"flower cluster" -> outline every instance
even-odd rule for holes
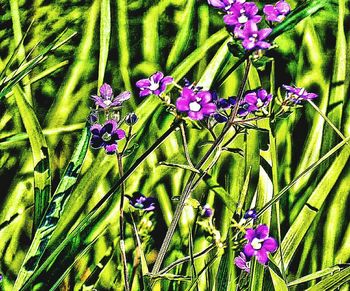
[[[95,104],[96,108],[92,110],[89,117],[89,121],[91,125],[90,129],[92,136],[90,143],[92,148],[95,149],[104,148],[107,154],[115,154],[118,149],[118,141],[124,139],[126,135],[124,130],[119,128],[119,110],[121,109],[122,103],[130,98],[131,92],[125,91],[115,97],[112,88],[109,84],[105,83],[99,88],[100,95],[92,95],[91,97]],[[129,126],[137,121],[136,115],[134,113],[126,122]],[[104,111],[104,116],[99,114],[100,111]],[[103,116],[104,121],[100,120]]]
[[[133,197],[126,195],[124,195],[128,198],[130,205],[137,209],[146,211],[146,212],[155,210],[157,207],[158,202],[156,198],[150,197],[145,197],[142,193],[138,192],[134,192]]]
[[[158,71],[148,78],[146,79],[142,79],[136,82],[136,86],[140,89],[140,94],[139,92],[140,97],[144,97],[148,96],[152,94],[159,96],[164,92],[165,92],[167,85],[171,84],[173,81],[173,77],[169,76],[164,77],[163,73]]]
[[[268,263],[268,254],[276,251],[278,247],[278,243],[274,238],[269,236],[269,230],[268,226],[264,224],[261,224],[255,228],[250,228],[246,230],[245,239],[249,241],[243,246],[243,253],[241,252],[239,257],[235,258],[235,263],[237,267],[246,271],[249,272],[249,259],[255,256],[257,260],[260,264],[265,265]]]
[[[247,2],[244,0],[208,0],[209,5],[213,6],[214,8],[219,9],[225,13],[223,19],[229,30],[234,36],[242,41],[243,47],[247,50],[263,49],[262,50],[268,49],[271,45],[267,40],[272,30],[271,28],[263,28],[259,30],[258,25],[262,20],[262,16],[258,14],[259,10],[258,6],[253,2]],[[282,0],[276,3],[276,5],[265,5],[263,11],[266,20],[272,22],[281,22],[290,11],[290,6],[286,1]]]
[[[286,91],[286,100],[290,101],[296,104],[298,104],[302,102],[300,101],[306,100],[310,100],[314,99],[318,97],[318,95],[314,93],[309,93],[303,88],[301,88],[293,86],[284,85],[282,86]]]

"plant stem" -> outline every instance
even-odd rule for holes
[[[180,127],[181,133],[183,144],[185,155],[187,161],[189,165],[193,168],[194,168],[194,166],[192,162],[189,154],[187,141],[186,134],[184,126],[183,122],[182,124],[181,122]]]
[[[152,276],[158,273],[167,251],[179,220],[185,205],[185,203],[190,194],[192,190],[196,174],[194,171],[190,176],[183,192],[180,197],[179,202],[177,206],[171,223],[166,234],[160,250],[155,263],[152,270]],[[237,114],[240,101],[243,97],[244,88],[247,80],[250,67],[250,62],[248,59],[242,82],[238,92],[238,99],[236,104],[234,108],[231,112],[230,118],[225,125],[222,131],[210,148],[207,152],[198,163],[194,169],[200,170],[203,165],[205,164],[212,154],[220,145],[223,141],[226,134],[232,125],[235,117]]]
[[[124,282],[125,286],[125,290],[129,291],[130,289],[128,278],[127,262],[125,248],[125,239],[124,218],[124,210],[125,188],[125,184],[123,181],[121,184],[120,211],[119,223],[120,231],[120,243],[121,257],[123,265]],[[119,153],[117,153],[118,168],[119,170],[120,180],[123,176],[123,172],[122,155]]]

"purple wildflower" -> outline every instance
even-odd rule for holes
[[[303,88],[299,88],[294,86],[282,85],[283,88],[287,91],[287,95],[288,99],[295,103],[299,103],[303,100],[311,100],[318,97],[318,95],[314,93],[309,93]]]
[[[242,4],[241,3],[237,3],[233,4],[229,10],[227,15],[224,16],[224,22],[229,26],[241,26],[248,22],[248,21],[252,21],[256,23],[260,22],[262,18],[261,16],[257,14],[259,10],[256,4],[252,2],[246,2]]]
[[[244,253],[242,252],[240,252],[240,255],[234,259],[234,262],[237,267],[247,272],[248,273],[250,273],[250,263],[247,259]]]
[[[224,11],[228,11],[230,9],[233,4],[238,3],[243,3],[246,1],[244,0],[208,0],[208,4],[217,9],[223,10]]]
[[[165,76],[165,78],[163,73],[158,71],[151,76],[147,79],[142,79],[136,82],[136,86],[140,89],[140,97],[144,97],[153,94],[158,96],[166,90],[166,86],[171,83],[173,82],[173,78],[170,76]]]
[[[202,216],[207,217],[211,217],[213,215],[213,211],[209,205],[204,205],[202,209]]]
[[[265,5],[263,9],[263,11],[266,16],[266,20],[273,22],[282,22],[287,14],[290,12],[290,7],[288,3],[282,0],[276,3],[275,6],[271,5]]]
[[[117,141],[122,139],[125,137],[125,133],[123,129],[118,129],[116,120],[107,120],[103,126],[100,124],[95,124],[90,127],[90,130],[92,134],[91,143],[91,147],[95,149],[104,148],[107,154],[112,154],[116,153],[117,149]]]
[[[270,102],[272,98],[272,95],[267,93],[267,91],[263,89],[259,89],[256,91],[250,92],[246,94],[240,106],[239,115],[244,116],[245,116],[250,113],[254,113],[254,112],[259,110],[260,109],[264,109]]]
[[[255,209],[249,209],[244,215],[244,219],[247,219],[252,218],[254,221],[257,217],[257,213]]]
[[[178,111],[182,112],[186,112],[191,119],[196,120],[202,120],[206,116],[208,116],[215,112],[217,107],[212,101],[212,94],[208,91],[202,91],[196,92],[192,89],[184,87],[181,93],[181,96],[177,99],[176,104]]]
[[[132,197],[126,195],[126,196],[129,200],[130,205],[131,205],[135,208],[146,211],[152,211],[156,209],[157,203],[158,203],[156,198],[150,197],[146,197],[142,194],[139,192],[135,192]]]
[[[243,251],[245,255],[249,257],[256,256],[258,263],[265,265],[268,261],[268,253],[272,253],[276,251],[278,247],[278,243],[273,237],[269,237],[269,229],[267,225],[261,224],[255,229],[251,228],[247,229],[245,237],[248,241],[248,242],[244,247]]]
[[[265,29],[258,30],[257,24],[253,21],[250,21],[252,20],[246,22],[243,29],[235,30],[236,36],[243,40],[242,43],[243,47],[247,50],[260,49],[268,49],[271,45],[271,44],[265,41],[264,41],[268,36],[271,32],[273,30],[269,28],[263,28]]]
[[[125,118],[125,120],[126,124],[130,126],[135,124],[138,120],[138,119],[137,115],[133,112],[132,113],[128,113]]]
[[[96,95],[92,95],[91,98],[95,101],[95,105],[100,107],[106,109],[113,107],[117,107],[122,105],[122,103],[130,98],[131,93],[127,91],[123,92],[117,96],[115,97],[114,97],[112,87],[106,83],[104,83],[100,88],[100,96]]]

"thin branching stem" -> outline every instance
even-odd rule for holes
[[[186,159],[189,165],[193,168],[194,168],[194,166],[191,160],[190,154],[189,153],[188,146],[184,124],[182,123],[180,124],[180,128],[183,144],[183,146],[185,154]]]

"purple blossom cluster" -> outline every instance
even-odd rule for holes
[[[128,198],[130,205],[136,209],[145,211],[147,212],[155,210],[157,207],[158,201],[156,198],[152,197],[145,197],[142,193],[138,192],[133,193],[133,197],[126,195],[127,199]]]
[[[89,117],[89,121],[91,125],[90,130],[92,136],[90,144],[93,149],[97,149],[104,148],[107,154],[111,155],[116,153],[118,149],[118,141],[124,139],[126,135],[124,130],[119,128],[119,114],[114,114],[120,110],[122,103],[130,98],[131,94],[130,92],[126,91],[114,97],[113,88],[108,84],[104,82],[99,91],[100,95],[92,95],[91,98],[94,102],[96,108],[92,110]],[[126,122],[130,127],[132,122],[136,123],[137,119],[135,113],[130,118],[130,124]],[[104,112],[105,121],[100,120],[101,115],[99,114],[100,110]]]
[[[257,261],[262,265],[266,265],[269,261],[268,256],[269,253],[273,253],[277,250],[278,246],[277,241],[273,237],[269,236],[269,228],[266,224],[261,224],[254,228],[250,228],[246,230],[245,238],[248,242],[243,246],[243,250],[238,257],[236,257],[234,261],[237,267],[249,273],[250,271],[250,264],[249,260],[253,257],[256,257]]]
[[[281,86],[285,89],[286,93],[286,100],[291,102],[297,104],[301,103],[301,101],[306,100],[312,100],[318,97],[318,95],[314,93],[308,93],[306,90],[306,89],[293,86],[285,85]]]
[[[271,28],[265,28],[259,29],[258,25],[261,21],[263,17],[259,13],[259,7],[253,2],[247,2],[244,0],[208,0],[209,5],[225,13],[223,19],[228,28],[229,31],[233,33],[235,37],[242,41],[243,47],[247,50],[254,50],[259,49],[263,50],[268,49],[271,45],[267,40],[272,30]],[[263,12],[266,20],[272,23],[275,22],[281,22],[290,11],[290,6],[286,1],[280,0],[274,5],[264,5]]]

